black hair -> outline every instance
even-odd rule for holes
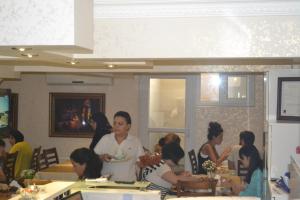
[[[119,111],[115,113],[114,118],[118,117],[122,117],[126,120],[127,124],[131,124],[131,118],[128,112],[124,111]]]
[[[240,141],[243,140],[246,146],[247,145],[253,145],[255,140],[255,136],[253,132],[249,131],[242,131],[239,136],[240,137]]]
[[[158,143],[161,147],[165,145],[165,138],[163,137],[159,139]]]
[[[80,164],[81,165],[86,164],[86,167],[82,176],[79,177],[79,179],[92,178],[99,178],[101,175],[102,166],[102,162],[98,156],[91,150],[87,148],[78,148],[80,149],[76,149],[71,153],[70,158],[72,160],[75,162]]]
[[[112,127],[109,122],[107,118],[104,113],[100,112],[96,112],[92,117],[93,120],[96,124],[96,128],[95,133],[93,137],[92,141],[89,147],[92,151],[96,145],[105,134],[111,133]]]
[[[209,123],[208,132],[207,139],[210,140],[214,139],[213,138],[213,137],[217,137],[218,136],[222,133],[223,133],[223,129],[219,123],[217,122],[211,122]]]
[[[184,157],[184,152],[180,145],[178,143],[174,142],[166,144],[165,144],[162,149],[162,159],[167,160],[171,160],[176,164],[178,164],[179,160]]]
[[[245,178],[245,181],[249,184],[251,180],[251,177],[253,173],[256,169],[260,169],[262,172],[263,168],[263,162],[256,147],[253,145],[244,145],[239,151],[239,156],[241,160],[243,156],[251,158],[250,159],[250,164],[249,162],[248,172]]]
[[[5,147],[6,145],[4,141],[5,140],[0,139],[0,146]]]
[[[8,134],[9,134],[9,136],[13,137],[15,140],[15,144],[19,142],[23,142],[24,141],[24,137],[22,133],[19,131],[15,129],[11,129]]]

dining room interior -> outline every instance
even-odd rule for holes
[[[203,0],[198,1],[140,0],[111,1],[105,0],[77,0],[42,2],[35,0],[20,1],[0,1],[0,95],[1,105],[0,136],[6,143],[6,152],[10,151],[10,140],[7,134],[9,128],[20,130],[31,147],[39,151],[36,163],[40,163],[35,169],[35,180],[49,188],[49,194],[41,194],[40,199],[64,199],[71,193],[81,192],[81,198],[86,199],[104,198],[111,199],[161,199],[161,194],[147,189],[145,182],[125,183],[94,181],[79,182],[69,157],[75,149],[84,147],[89,148],[94,132],[91,123],[92,113],[103,112],[114,129],[116,111],[126,111],[131,115],[130,134],[138,139],[146,152],[152,155],[159,140],[169,134],[177,134],[180,139],[180,146],[184,151],[184,157],[178,162],[177,169],[192,172],[193,166],[189,152],[194,151],[197,158],[201,148],[208,140],[208,129],[210,122],[218,122],[222,128],[222,142],[215,148],[220,156],[228,147],[238,146],[240,139],[240,133],[244,131],[254,132],[255,138],[254,144],[264,164],[263,176],[264,188],[262,199],[293,199],[300,198],[300,194],[297,190],[300,186],[300,54],[300,3],[296,0],[263,0],[259,2],[252,0],[217,0],[213,1]],[[228,198],[232,193],[220,186],[223,177],[232,176],[234,181],[237,174],[228,168],[227,159],[222,164],[218,164],[218,182],[212,198]],[[279,182],[287,171],[290,175],[288,192]],[[47,161],[47,150],[55,148],[54,162]],[[179,196],[174,186],[175,194],[166,197],[171,199]],[[2,111],[4,104],[10,105],[6,113]],[[57,191],[51,187],[57,181]],[[122,187],[130,189],[126,192],[122,192]],[[66,121],[67,115],[71,116],[70,121]],[[69,181],[74,181],[76,185],[71,185]],[[202,183],[207,180],[201,176]],[[2,120],[8,124],[2,126]],[[205,197],[193,197],[197,200]],[[209,188],[214,184],[209,181]],[[183,184],[179,188],[184,189]]]

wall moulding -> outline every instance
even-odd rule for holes
[[[118,3],[105,0],[94,0],[94,18],[126,18],[149,17],[188,17],[211,16],[244,16],[285,15],[300,15],[300,2],[295,0],[280,1],[276,0],[270,1],[263,0],[258,2],[253,0],[251,1],[242,0],[238,1],[228,0],[220,0],[210,1],[204,0],[200,1],[194,0],[179,0],[175,1],[165,0],[158,0],[154,1],[146,0],[139,1],[133,0],[122,1],[122,3]]]

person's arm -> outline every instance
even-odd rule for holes
[[[229,155],[231,151],[231,147],[227,147],[223,152],[219,158],[217,158],[217,155],[216,155],[214,150],[212,146],[208,144],[206,144],[203,149],[203,152],[207,154],[209,156],[210,160],[211,160],[216,163],[217,166],[219,166]]]
[[[167,172],[162,175],[162,178],[166,181],[174,185],[176,185],[178,181],[179,180],[184,181],[188,181],[197,180],[197,178],[186,174],[177,175],[172,171],[171,170]]]
[[[262,172],[258,169],[254,171],[251,177],[251,181],[250,182],[244,190],[239,193],[239,196],[254,196],[261,197],[262,193]]]
[[[94,151],[98,156],[99,154],[99,158],[103,161],[110,162],[110,161],[112,158],[113,157],[106,152],[106,148],[105,147],[107,146],[108,140],[106,139],[107,137],[103,136],[100,140],[96,145],[94,149]]]

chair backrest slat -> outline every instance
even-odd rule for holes
[[[55,148],[44,149],[43,152],[44,153],[47,164],[49,166],[56,164],[60,163],[59,162],[58,154],[56,148],[54,147]]]
[[[8,183],[12,181],[15,177],[15,164],[17,159],[18,153],[19,152],[17,152],[13,153],[7,154],[4,164],[4,173],[6,177],[6,179]]]
[[[42,152],[43,153],[40,153],[38,161],[39,163],[39,170],[38,171],[48,168],[48,166],[45,156],[46,155]]]
[[[198,174],[198,168],[197,159],[194,149],[192,149],[192,150],[188,152],[189,157],[191,165],[192,170],[192,174]]]
[[[41,151],[41,146],[38,147],[33,150],[33,151],[31,163],[31,169],[35,170],[37,172],[39,169],[39,158]]]

